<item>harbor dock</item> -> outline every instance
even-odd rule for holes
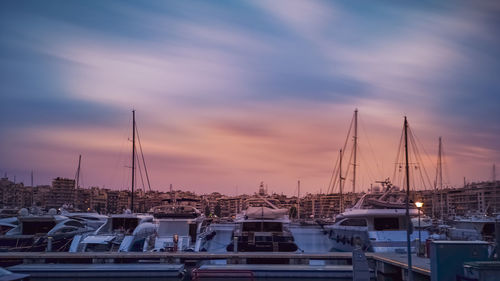
[[[201,281],[203,276],[210,276],[210,272],[222,271],[243,274],[250,272],[254,279],[258,280],[267,279],[278,280],[292,275],[306,277],[318,280],[323,280],[328,277],[332,280],[352,280],[353,262],[352,252],[307,253],[245,252],[218,253],[200,252],[179,252],[175,253],[167,252],[88,252],[78,253],[56,252],[32,252],[14,253],[2,252],[0,256],[2,266],[12,265],[8,269],[13,272],[30,274],[42,277],[34,280],[48,280],[47,277],[64,276],[70,271],[76,278],[98,280],[105,277],[109,280],[123,280],[109,273],[126,268],[131,275],[138,270],[145,269],[149,278],[169,277],[178,280],[189,280],[183,278],[184,274],[190,275],[192,269]],[[372,275],[386,277],[392,280],[402,280],[407,271],[406,254],[389,253],[365,253]],[[413,265],[414,280],[430,280],[430,260],[413,255]],[[253,259],[278,260],[289,259],[290,264],[278,265],[264,265],[246,264],[246,259]],[[198,263],[202,261],[214,261],[216,260],[226,261],[224,265]],[[115,279],[108,279],[112,275]]]

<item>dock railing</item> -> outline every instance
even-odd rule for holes
[[[352,261],[352,253],[348,252],[308,253],[283,253],[261,252],[229,252],[219,253],[197,252],[99,252],[83,252],[79,253],[57,252],[0,252],[0,265],[5,262],[26,263],[122,263],[142,261],[146,261],[164,263],[182,263],[186,261],[213,260],[244,261],[247,259],[281,259],[289,259],[291,264],[307,263],[311,260],[335,260],[339,261],[344,260],[350,265]],[[372,253],[367,253],[367,257],[371,259]]]

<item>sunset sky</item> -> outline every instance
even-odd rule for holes
[[[325,192],[339,151],[345,140],[354,109],[359,108],[359,165],[358,190],[365,190],[375,181],[392,176],[405,114],[417,138],[429,177],[434,180],[438,138],[442,136],[445,155],[445,185],[462,186],[464,176],[467,181],[491,180],[493,163],[500,164],[500,8],[499,1],[191,1],[5,1],[0,1],[0,172],[29,185],[30,171],[34,170],[35,184],[49,184],[55,176],[74,178],[79,153],[82,157],[82,178],[84,187],[95,186],[122,189],[130,188],[131,110],[136,109],[138,127],[153,189],[167,190],[170,183],[174,188],[204,193],[217,191],[229,194],[255,192],[261,180],[267,184],[270,192],[296,194],[296,182],[300,178],[303,192]]]

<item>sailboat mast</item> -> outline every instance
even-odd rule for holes
[[[342,213],[343,211],[343,190],[343,186],[342,167],[342,153],[343,153],[342,149],[340,149],[339,164],[339,190],[340,194],[339,213]]]
[[[408,279],[406,280],[412,281],[413,279],[412,269],[411,248],[410,235],[411,229],[409,209],[410,191],[409,167],[408,144],[408,123],[405,115],[404,122],[404,130],[405,152],[405,162],[406,184],[406,218],[407,234],[406,232],[407,239],[407,243],[408,265]]]
[[[357,137],[358,125],[357,123],[358,119],[358,111],[359,110],[355,109],[354,114],[354,138],[353,157],[353,162],[354,160],[353,167],[353,181],[352,179],[353,187],[353,197],[356,191],[356,177],[357,159],[357,149],[358,135]]]
[[[132,128],[132,173],[131,192],[131,204],[130,209],[133,214],[134,210],[134,193],[135,173],[135,110],[132,110],[133,115]]]
[[[297,218],[300,219],[300,180],[298,180],[297,193]]]
[[[438,170],[439,179],[440,199],[440,217],[442,221],[444,216],[444,211],[443,192],[442,169],[442,139],[443,138],[439,137],[438,160]]]
[[[81,155],[79,155],[78,165],[76,174],[75,179],[75,188],[78,189],[79,187],[79,181],[81,165]]]

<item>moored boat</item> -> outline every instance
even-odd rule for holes
[[[361,247],[364,251],[379,252],[405,252],[407,248],[406,234],[407,230],[405,202],[405,194],[396,187],[386,182],[386,191],[382,193],[370,193],[363,195],[353,208],[347,209],[342,213],[336,217],[336,221],[333,225],[325,226],[328,231],[329,238],[333,241],[333,251],[351,251],[356,247]],[[418,209],[410,203],[409,214],[411,218],[418,218]],[[423,240],[427,239],[429,233],[425,230],[420,230],[420,234]],[[411,235],[411,241],[415,241],[418,237],[417,231],[413,231]],[[413,230],[413,224],[409,227]],[[387,204],[383,204],[384,200]]]

